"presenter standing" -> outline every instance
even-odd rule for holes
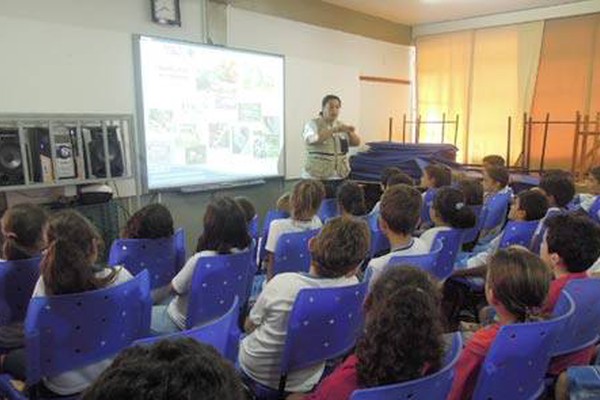
[[[350,146],[359,146],[360,138],[353,126],[347,125],[338,120],[341,107],[341,101],[339,97],[331,94],[325,96],[322,101],[322,107],[318,117],[311,120],[305,124],[303,135],[306,152],[305,164],[302,177],[321,180],[325,186],[327,197],[335,197],[336,190],[340,183],[348,176],[350,171],[347,154]]]

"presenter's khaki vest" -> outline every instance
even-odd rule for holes
[[[343,178],[348,177],[350,170],[347,155],[342,153],[340,139],[338,133],[321,143],[310,144],[306,144],[306,155],[305,170],[312,178],[325,180],[336,176]],[[317,123],[318,131],[331,128],[333,126],[328,126],[321,117],[314,120]],[[338,120],[334,125],[340,124]]]

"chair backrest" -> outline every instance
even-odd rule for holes
[[[534,234],[539,224],[539,221],[509,221],[505,227],[500,243],[500,248],[505,248],[512,245],[520,245],[530,249],[531,243]]]
[[[95,363],[113,356],[136,340],[149,335],[152,302],[150,295],[149,277],[148,272],[144,271],[125,283],[103,289],[74,294],[42,297],[35,297],[31,299],[25,321],[25,330],[27,366],[27,383],[31,385],[37,383],[44,376],[50,377]]]
[[[266,215],[263,224],[259,240],[258,249],[258,261],[264,260],[266,256],[266,252],[265,248],[267,240],[271,222],[278,219],[282,219],[289,218],[290,214],[286,212],[277,210],[269,210]]]
[[[538,229],[536,229],[532,238],[530,247],[531,251],[535,253],[535,254],[539,254],[543,240],[547,227],[545,222],[549,219],[557,215],[564,213],[564,211],[555,209],[549,209],[545,216],[539,223]]]
[[[206,344],[213,346],[222,356],[227,356],[229,348],[233,345],[232,340],[232,335],[237,329],[237,323],[239,316],[240,305],[237,295],[228,310],[224,315],[209,323],[203,326],[162,336],[158,336],[140,339],[134,342],[133,345],[140,345],[144,346],[153,344],[162,340],[172,340],[185,337],[189,337]]]
[[[443,280],[452,274],[457,256],[462,246],[464,231],[460,229],[451,229],[438,232],[435,237],[435,241],[441,241],[442,245],[442,249],[438,254],[438,259],[433,273],[438,279]]]
[[[471,243],[476,241],[481,227],[482,221],[482,211],[483,205],[470,205],[467,207],[472,210],[476,217],[476,225],[472,228],[466,229],[464,230],[463,243]]]
[[[113,242],[110,251],[108,264],[112,266],[123,265],[132,275],[136,275],[144,270],[148,270],[150,279],[151,290],[169,284],[175,275],[177,259],[175,245],[175,241],[173,237],[168,238],[152,239],[118,239]]]
[[[432,206],[435,195],[438,190],[431,188],[424,191],[423,202],[420,215],[421,223],[427,224],[431,223],[430,210]]]
[[[357,338],[361,332],[363,324],[362,308],[367,290],[367,283],[363,282],[355,285],[330,288],[309,288],[300,290],[293,305],[288,321],[287,333],[281,363],[281,374],[285,375],[289,372],[317,364],[326,360],[335,358],[349,351],[355,344]]]
[[[318,211],[317,214],[323,223],[330,219],[339,215],[337,200],[336,198],[325,198],[322,202]]]
[[[600,279],[588,278],[584,279],[576,279],[569,281],[563,289],[561,297],[568,295],[572,298],[575,304],[575,309],[573,314],[567,321],[563,330],[557,340],[556,346],[553,351],[553,356],[563,355],[575,352],[595,344],[598,340],[600,332]],[[560,313],[560,309],[554,311],[554,314]]]
[[[274,256],[273,271],[274,275],[286,272],[308,272],[310,267],[311,258],[308,243],[310,239],[318,234],[319,229],[313,229],[304,231],[288,233],[281,235],[277,242]]]
[[[378,255],[383,253],[387,253],[390,249],[390,244],[388,239],[380,228],[379,225],[379,213],[376,213],[367,215],[367,223],[368,223],[371,235],[369,253],[370,258],[373,258]]]
[[[185,230],[182,228],[178,228],[174,234],[174,240],[176,256],[176,264],[175,269],[176,267],[175,273],[179,272],[184,265],[186,261],[187,251],[186,239]]]
[[[595,200],[592,205],[588,211],[589,216],[595,221],[595,222],[600,223],[600,196],[597,196]]]
[[[39,265],[41,260],[38,256],[30,259],[9,261],[0,261],[0,326],[24,320],[29,302],[35,286],[40,274],[40,269]]]
[[[250,236],[254,239],[258,239],[259,235],[259,220],[258,215],[255,215],[253,219],[248,223],[248,232]]]
[[[490,230],[504,224],[507,217],[508,209],[511,197],[510,193],[505,192],[492,195],[484,204],[482,210],[482,215],[481,230]]]
[[[452,384],[454,376],[454,368],[459,358],[462,347],[462,340],[460,332],[456,332],[451,335],[451,342],[446,354],[443,366],[439,371],[424,377],[401,383],[371,388],[367,389],[355,390],[349,400],[413,399],[445,399],[449,394]]]
[[[250,250],[238,253],[199,258],[194,271],[190,290],[188,294],[188,305],[186,327],[188,329],[205,324],[218,318],[226,313],[236,296],[240,299],[240,304],[244,304],[248,297],[250,281],[253,275],[252,266],[252,252]]]
[[[443,249],[443,245],[441,240],[437,240],[429,253],[418,255],[414,255],[396,256],[392,257],[388,263],[388,267],[404,265],[410,265],[418,267],[426,271],[439,279],[444,279],[439,276],[444,275],[445,271],[441,270],[437,267],[440,254]]]
[[[574,305],[570,296],[567,303],[562,307],[565,312],[559,317],[545,321],[530,323],[523,323],[503,326],[499,331],[488,353],[480,370],[474,393],[473,399],[536,399],[544,390],[544,379],[557,337],[562,331],[566,322],[574,312]]]

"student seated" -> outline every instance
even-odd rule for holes
[[[457,182],[457,188],[464,194],[466,203],[469,206],[478,206],[483,204],[483,186],[480,180],[467,178],[466,179],[462,179]]]
[[[291,206],[290,202],[291,194],[288,192],[286,192],[280,196],[277,200],[275,209],[278,211],[284,212],[290,214],[291,214]]]
[[[486,167],[492,166],[505,167],[506,165],[505,159],[502,156],[498,155],[486,155],[482,160],[483,168],[488,168]]]
[[[163,334],[176,332],[185,329],[188,309],[188,298],[194,273],[198,260],[202,257],[206,257],[236,253],[247,250],[251,244],[251,239],[248,232],[245,219],[241,209],[234,200],[228,197],[215,197],[208,205],[204,216],[203,231],[199,238],[195,254],[189,258],[183,267],[170,283],[162,290],[163,296],[174,295],[168,305],[155,305],[152,310],[152,318],[151,329],[154,334]],[[159,304],[161,299],[157,299]]]
[[[0,222],[2,237],[2,245],[1,249],[0,260],[12,261],[29,259],[40,256],[42,251],[45,247],[45,242],[43,232],[45,228],[47,220],[47,215],[43,208],[34,204],[24,203],[9,207],[4,213]],[[24,344],[23,321],[19,321],[8,325],[0,326],[0,348],[7,349],[21,348]]]
[[[258,235],[257,227],[252,227],[253,222],[257,216],[256,210],[253,204],[247,197],[243,196],[238,196],[234,199],[243,212],[245,220],[249,230],[250,235],[253,237],[257,237]]]
[[[483,181],[482,181],[484,192],[484,208],[496,195],[507,195],[512,196],[512,191],[508,185],[510,176],[506,168],[497,166],[490,166],[483,169]],[[504,219],[496,226],[480,231],[480,242],[489,241],[498,234],[504,225],[505,221]]]
[[[201,399],[238,400],[246,398],[241,380],[232,365],[222,358],[213,347],[188,338],[173,340],[164,340],[147,347],[137,346],[124,350],[82,396],[82,400],[113,400],[122,399],[134,400]]]
[[[569,172],[561,170],[549,170],[544,173],[537,188],[541,193],[545,195],[548,201],[548,210],[535,231],[531,247],[532,251],[539,252],[540,248],[546,228],[545,222],[549,217],[563,213],[567,211],[567,206],[572,200],[575,194],[575,186],[573,177]]]
[[[587,270],[600,256],[600,228],[586,217],[567,214],[552,216],[546,222],[547,229],[540,253],[541,257],[550,269],[554,276],[543,311],[550,314],[553,310],[563,289],[570,280],[588,278]],[[548,371],[550,375],[556,376],[566,370],[569,366],[589,364],[595,353],[595,347],[593,345],[576,352],[553,358]],[[574,299],[577,303],[576,293],[573,293]]]
[[[493,307],[497,315],[497,320],[492,324],[478,330],[467,343],[461,354],[456,367],[453,384],[448,400],[459,400],[471,398],[476,384],[481,366],[500,328],[504,325],[541,320],[539,312],[547,296],[551,277],[550,272],[539,257],[522,248],[510,247],[508,249],[500,250],[491,257],[487,273],[485,293],[489,305]]]
[[[582,193],[577,196],[578,203],[578,207],[587,213],[591,211],[592,206],[600,194],[600,165],[590,169],[587,179],[587,185],[588,193]],[[596,217],[600,218],[600,215]]]
[[[514,199],[509,210],[508,219],[512,221],[537,221],[542,219],[546,214],[548,207],[547,199],[543,194],[536,190],[530,189],[519,193]],[[485,265],[488,257],[499,249],[502,238],[504,234],[504,229],[481,251],[470,255],[466,262],[466,267],[470,269]]]
[[[429,250],[428,246],[421,239],[413,237],[413,233],[418,222],[422,204],[422,198],[418,191],[414,188],[403,184],[399,184],[388,188],[382,197],[381,204],[381,212],[379,218],[379,225],[382,231],[389,240],[391,251],[387,254],[372,259],[369,263],[368,268],[371,268],[373,274],[371,279],[372,283],[383,271],[393,256],[426,254]]]
[[[466,229],[474,227],[476,223],[476,217],[473,211],[466,206],[466,201],[463,194],[460,190],[449,187],[443,187],[436,192],[432,206],[430,210],[430,216],[434,226],[423,233],[420,238],[426,245],[430,251],[433,248],[436,236],[439,232],[446,231],[453,229]]]
[[[421,187],[426,190],[422,193],[423,203],[421,213],[421,224],[420,229],[422,230],[431,227],[432,223],[429,215],[429,211],[433,202],[434,195],[437,190],[442,187],[451,185],[452,181],[452,172],[448,167],[437,164],[429,164],[424,170],[421,180]]]
[[[444,350],[444,345],[439,307],[439,293],[436,282],[425,272],[414,267],[402,266],[387,269],[370,291],[364,305],[365,319],[365,334],[359,339],[354,353],[321,382],[312,394],[288,396],[287,400],[348,400],[354,390],[394,384],[417,379],[437,371],[441,367]]]
[[[380,186],[382,194],[392,185],[401,183],[406,184],[410,186],[414,186],[414,181],[410,177],[397,167],[387,167],[382,171],[380,179]],[[380,209],[380,201],[378,201],[373,208],[370,213],[371,215],[379,213]]]
[[[366,208],[363,188],[359,185],[353,182],[345,182],[338,187],[336,195],[337,199],[338,207],[342,216],[357,217],[363,217],[366,213]]]
[[[79,293],[118,285],[127,281],[132,278],[128,271],[121,267],[111,268],[99,268],[95,266],[102,241],[101,237],[94,226],[80,214],[72,210],[66,210],[52,214],[49,218],[46,233],[47,248],[40,265],[41,275],[36,284],[32,297],[38,297]],[[105,360],[49,378],[43,378],[43,384],[46,390],[58,395],[71,395],[84,391],[110,364],[112,360]],[[13,351],[7,355],[3,362],[2,369],[18,379],[26,380],[26,357],[24,348]]]
[[[317,213],[325,196],[325,190],[323,186],[319,181],[313,180],[302,180],[294,185],[290,200],[291,206],[291,214],[290,218],[282,219],[278,219],[271,222],[265,248],[267,252],[266,262],[267,264],[267,281],[273,277],[273,271],[274,253],[279,239],[283,234],[303,231],[317,229],[322,226],[322,222],[318,216]]]
[[[127,222],[121,234],[122,238],[127,239],[154,239],[171,237],[174,233],[174,225],[172,216],[169,210],[161,204],[150,204],[135,212]]]
[[[299,290],[306,288],[322,288],[348,286],[358,283],[356,275],[358,267],[368,254],[370,235],[366,222],[353,218],[337,217],[328,221],[318,235],[309,241],[309,247],[312,259],[309,273],[286,273],[278,274],[269,281],[255,303],[245,323],[245,329],[248,334],[240,344],[239,361],[242,371],[254,381],[276,390],[279,384],[279,370],[286,334],[288,318]],[[291,371],[287,377],[286,392],[308,392],[319,381],[324,369],[324,363],[295,371]]]

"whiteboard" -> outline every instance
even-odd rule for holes
[[[330,93],[338,95],[342,101],[340,119],[346,123],[357,126],[360,118],[360,87],[358,77],[358,70],[354,67],[332,64],[319,61],[291,57],[287,57],[285,85],[286,103],[285,107],[286,115],[285,131],[286,163],[286,178],[293,179],[300,177],[304,161],[304,143],[302,137],[303,128],[305,123],[319,114],[322,96]]]

